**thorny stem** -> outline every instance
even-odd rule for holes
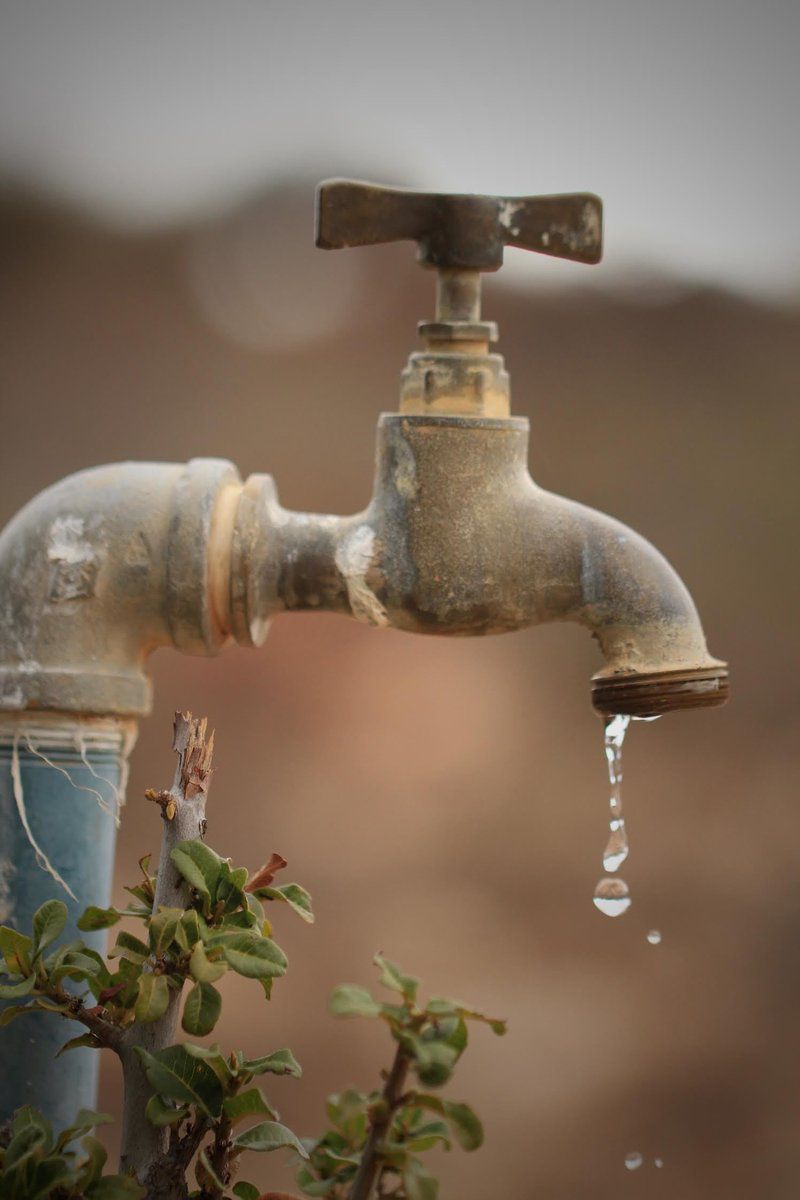
[[[185,1169],[199,1145],[207,1126],[189,1131],[191,1150],[181,1141],[180,1162],[168,1155],[169,1130],[154,1127],[144,1114],[151,1092],[136,1046],[154,1054],[174,1042],[181,992],[171,989],[168,1009],[158,1021],[145,1024],[136,1021],[122,1036],[119,1051],[123,1068],[124,1092],[121,1169],[132,1173],[146,1186],[148,1200],[181,1200],[186,1194]],[[175,714],[173,746],[178,757],[173,783],[162,805],[163,831],[153,910],[156,914],[162,906],[187,908],[191,898],[190,889],[170,863],[170,852],[180,841],[201,838],[205,832],[205,804],[210,781],[213,750],[213,733],[206,739],[207,721],[183,712]]]
[[[381,1097],[383,1102],[378,1111],[372,1118],[369,1133],[358,1170],[347,1200],[368,1200],[381,1170],[381,1146],[388,1132],[396,1110],[402,1103],[405,1084],[411,1058],[401,1045],[398,1045],[394,1060],[386,1080]]]

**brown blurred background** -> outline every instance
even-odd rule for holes
[[[618,270],[541,285],[537,262],[486,283],[485,314],[499,321],[516,413],[531,416],[531,466],[538,483],[625,519],[669,556],[694,594],[714,653],[731,660],[733,696],[727,708],[632,726],[625,748],[625,802],[632,852],[623,872],[634,896],[630,913],[612,922],[591,906],[607,829],[607,785],[600,724],[589,706],[589,676],[599,665],[592,642],[576,627],[548,627],[486,641],[419,639],[319,614],[277,619],[261,652],[231,650],[211,662],[160,651],[153,660],[156,711],[141,727],[119,845],[118,887],[134,878],[138,855],[157,846],[157,823],[141,792],[171,779],[170,722],[176,706],[208,714],[219,738],[208,835],[213,846],[253,869],[276,848],[316,900],[314,928],[278,913],[276,931],[292,962],[268,1007],[244,981],[231,982],[218,1040],[254,1052],[288,1043],[305,1066],[304,1080],[270,1087],[285,1121],[303,1134],[321,1128],[325,1094],[347,1084],[371,1088],[389,1051],[384,1033],[367,1022],[336,1023],[325,1014],[326,994],[337,981],[373,983],[372,953],[381,948],[437,993],[461,996],[511,1022],[505,1040],[479,1028],[452,1090],[481,1111],[488,1141],[474,1159],[456,1150],[440,1162],[444,1200],[616,1200],[620,1196],[693,1200],[795,1200],[800,1184],[800,837],[797,825],[797,486],[800,313],[797,288],[752,286],[709,270],[705,286],[664,257],[632,277]],[[415,343],[415,321],[432,313],[432,279],[414,268],[409,246],[327,255],[312,250],[313,183],[331,170],[330,156],[308,154],[303,168],[266,168],[246,199],[219,201],[212,212],[136,229],[100,219],[33,172],[13,171],[0,210],[1,521],[48,483],[90,464],[124,458],[179,460],[211,454],[275,476],[284,505],[316,511],[354,512],[369,498],[375,418],[395,405],[397,374]],[[277,1155],[245,1173],[274,1187],[292,1184]],[[118,1105],[118,1079],[109,1064],[100,1107]],[[555,190],[571,181],[536,176],[528,190]],[[380,177],[377,159],[364,156],[359,173]],[[646,1156],[640,1171],[624,1169],[629,1151]],[[799,261],[796,229],[783,259]]]

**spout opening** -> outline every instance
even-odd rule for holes
[[[653,717],[671,711],[704,707],[720,706],[727,701],[729,694],[729,673],[725,663],[710,667],[642,674],[630,673],[595,678],[592,683],[592,700],[595,710],[606,717],[620,714],[638,717]]]

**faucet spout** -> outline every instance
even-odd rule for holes
[[[548,619],[572,620],[588,628],[598,643],[605,664],[592,678],[592,699],[595,708],[603,715],[653,716],[676,709],[724,704],[728,694],[728,666],[709,654],[700,619],[690,593],[673,567],[645,538],[611,517],[548,492],[540,492],[536,506],[549,547],[551,570],[562,582],[562,588],[553,592]]]

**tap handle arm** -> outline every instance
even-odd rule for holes
[[[505,197],[459,194],[441,194],[389,188],[361,181],[334,179],[320,183],[317,194],[316,245],[321,248],[334,249],[404,240],[417,241],[421,264],[440,269],[492,271],[502,266],[504,245],[510,245],[569,260],[592,264],[599,262],[602,252],[602,203],[596,195],[585,193],[532,197]]]

